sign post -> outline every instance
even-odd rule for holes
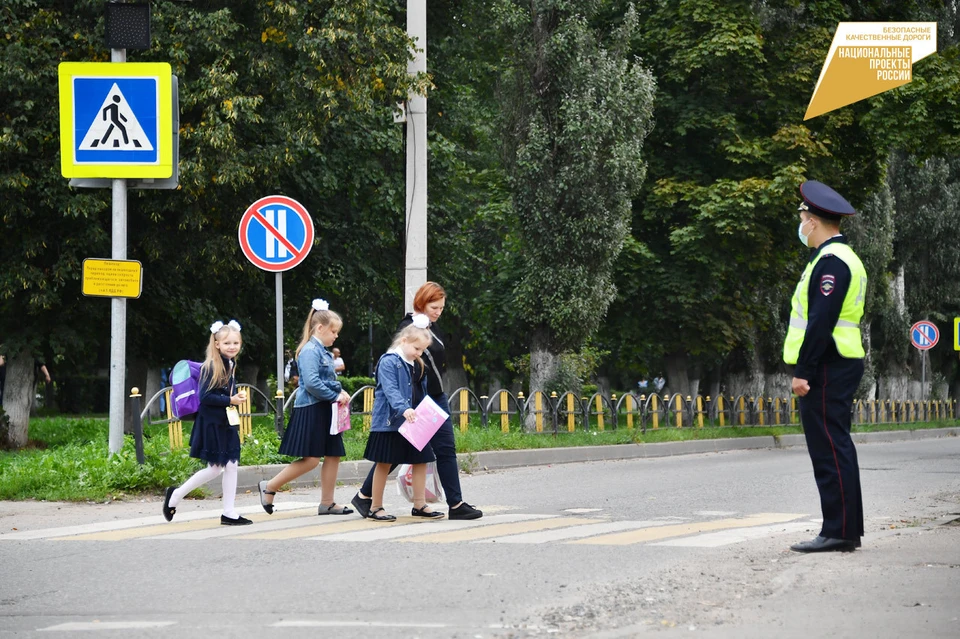
[[[935,346],[939,339],[939,331],[935,325],[931,322],[926,320],[921,320],[914,324],[910,330],[911,342],[913,346],[920,350],[922,367],[921,390],[921,400],[926,401],[926,391],[925,378],[927,351]]]
[[[171,178],[175,159],[172,142],[172,71],[169,63],[126,63],[126,48],[111,48],[111,63],[65,62],[58,66],[60,109],[61,173],[66,178],[109,178],[112,192],[112,260],[127,261],[127,178]],[[126,296],[111,296],[111,345],[109,409],[109,450],[111,454],[119,452],[123,445],[125,389]]]
[[[303,205],[291,198],[279,195],[271,195],[260,199],[250,205],[241,218],[238,233],[241,249],[249,261],[260,269],[275,273],[276,297],[277,392],[276,397],[276,416],[275,427],[279,436],[283,434],[283,420],[284,388],[282,277],[282,272],[293,268],[302,262],[310,252],[314,239],[314,229],[312,219]]]

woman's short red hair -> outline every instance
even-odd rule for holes
[[[429,280],[421,286],[416,293],[413,302],[413,308],[415,312],[422,313],[425,311],[427,305],[442,299],[445,299],[446,295],[445,290],[438,284]]]

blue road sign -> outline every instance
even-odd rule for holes
[[[74,138],[74,156],[77,163],[152,164],[158,162],[159,106],[158,81],[154,78],[90,78],[74,77],[74,109],[77,134]]]
[[[242,216],[239,228],[239,243],[244,254],[252,264],[264,270],[274,272],[281,272],[291,269],[303,261],[312,248],[314,237],[314,229],[312,220],[303,205],[289,197],[272,195],[260,199],[253,203]]]
[[[171,140],[173,136],[171,90],[173,77],[168,63],[70,63],[59,65],[61,161],[62,175],[73,178],[168,178],[173,173]]]
[[[920,350],[928,350],[937,344],[939,337],[939,332],[937,328],[933,323],[924,320],[916,323],[911,327],[911,342],[913,346]]]

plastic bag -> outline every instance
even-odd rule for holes
[[[425,493],[426,502],[431,503],[436,503],[444,501],[444,495],[437,471],[436,462],[429,462],[427,465],[427,471]],[[408,502],[413,503],[412,470],[412,466],[408,464],[401,464],[397,470],[397,491],[399,495],[405,498]]]

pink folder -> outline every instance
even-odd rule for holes
[[[449,416],[432,398],[426,396],[416,408],[416,420],[412,422],[406,421],[400,426],[399,431],[417,450],[422,451]]]

